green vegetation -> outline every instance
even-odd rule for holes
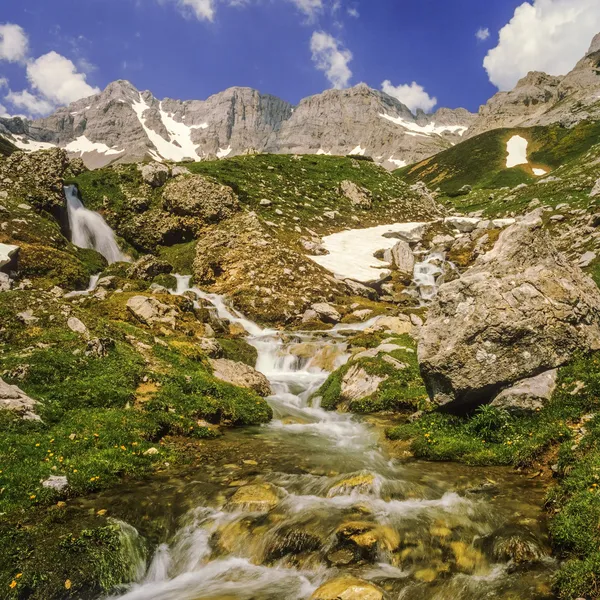
[[[511,465],[517,467],[530,467],[556,461],[558,481],[550,490],[547,501],[551,516],[550,531],[555,549],[566,561],[556,575],[555,586],[559,598],[598,597],[597,582],[600,578],[600,529],[589,524],[600,522],[600,417],[596,416],[600,407],[600,352],[575,358],[571,364],[560,369],[558,386],[552,400],[539,412],[530,416],[514,417],[503,411],[488,406],[481,408],[469,417],[458,417],[436,413],[427,414],[415,421],[389,429],[387,434],[390,439],[410,441],[413,453],[420,458],[439,461],[458,461],[473,465]],[[554,457],[553,451],[558,445],[558,458]]]
[[[367,374],[386,379],[380,385],[378,391],[369,396],[349,402],[348,409],[353,412],[365,414],[383,411],[409,409],[415,410],[423,408],[428,405],[428,397],[419,370],[414,341],[407,335],[391,337],[387,335],[386,343],[397,345],[399,349],[388,352],[381,352],[375,357],[354,360],[332,373],[316,394],[322,397],[321,406],[327,410],[335,410],[344,400],[342,396],[342,382],[346,374],[355,366],[361,367]],[[376,348],[383,340],[382,334],[366,334],[350,340],[354,347]]]
[[[600,135],[600,122],[583,121],[571,129],[555,125],[540,127],[492,130],[476,136],[419,163],[402,168],[394,173],[409,183],[423,181],[432,189],[439,188],[444,195],[451,198],[459,195],[459,191],[464,185],[469,185],[476,189],[485,189],[490,190],[532,183],[537,179],[532,171],[533,167],[552,170],[581,157],[597,143]],[[523,137],[529,141],[528,152],[529,165],[522,165],[507,169],[506,164],[507,151],[506,144],[515,134]]]
[[[19,149],[7,139],[0,135],[0,156],[9,156],[15,152]]]

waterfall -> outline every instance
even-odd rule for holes
[[[71,234],[71,240],[73,244],[81,248],[94,249],[105,257],[110,264],[121,261],[129,261],[128,257],[122,253],[116,241],[113,231],[100,214],[85,208],[79,197],[76,186],[71,185],[64,188],[67,203],[68,217]]]

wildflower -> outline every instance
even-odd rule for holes
[[[13,580],[9,585],[10,588],[13,589],[15,588],[17,584],[16,580]]]

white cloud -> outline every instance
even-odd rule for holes
[[[477,31],[475,35],[478,40],[483,41],[487,40],[490,36],[490,32],[489,28],[485,28],[481,27]]]
[[[351,17],[355,18],[359,18],[360,15],[358,10],[355,8],[352,7],[347,9],[347,14]]]
[[[0,118],[10,118],[11,116],[7,111],[5,107],[4,106],[0,104]]]
[[[402,84],[397,86],[393,86],[391,81],[387,80],[382,83],[382,91],[391,96],[396,98],[405,105],[414,113],[418,108],[426,112],[430,112],[437,103],[437,98],[429,96],[423,87],[415,82],[408,84]]]
[[[0,89],[7,88],[9,87],[9,82],[7,78],[5,77],[0,77]]]
[[[533,3],[526,2],[517,7],[510,22],[500,30],[498,45],[488,52],[484,62],[490,81],[501,90],[508,90],[513,88],[517,81],[530,71],[543,71],[552,75],[563,75],[572,69],[578,60],[584,56],[594,35],[600,30],[600,12],[597,0],[533,0]]]
[[[29,44],[27,36],[25,32],[19,25],[7,23],[0,25],[0,60],[5,60],[11,62],[22,62],[27,58]]]
[[[215,14],[215,4],[214,0],[178,0],[179,5],[185,8],[190,9],[195,16],[200,20],[204,20],[213,21]]]
[[[5,98],[9,102],[14,106],[23,110],[30,115],[45,115],[51,112],[54,107],[53,103],[41,97],[35,95],[26,90],[18,92],[9,91]]]
[[[68,104],[77,100],[99,93],[99,89],[91,86],[87,83],[85,74],[79,73],[72,61],[61,55],[52,51],[27,64],[27,77],[32,87],[40,93],[43,98],[55,104]]]
[[[310,46],[312,54],[312,59],[318,69],[325,72],[327,78],[333,87],[340,89],[347,87],[352,76],[352,72],[348,66],[353,57],[352,53],[348,50],[344,48],[340,41],[329,34],[315,31],[312,36]]]
[[[315,19],[319,13],[323,11],[324,7],[323,0],[291,0],[294,5],[311,19]],[[334,3],[333,11],[337,10]]]

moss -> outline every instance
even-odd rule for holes
[[[157,250],[158,256],[173,266],[175,272],[181,274],[189,274],[193,272],[193,266],[196,250],[196,241],[186,243],[160,247]]]
[[[242,338],[232,339],[219,338],[218,341],[223,349],[224,354],[224,358],[238,362],[241,362],[255,368],[257,362],[258,354],[257,350]]]
[[[30,515],[23,521],[0,524],[0,581],[3,589],[2,597],[8,600],[64,600],[72,598],[89,598],[107,594],[118,586],[135,578],[137,567],[146,550],[134,535],[120,524],[100,516],[83,515],[75,510],[54,508],[41,520]]]
[[[153,279],[152,282],[158,285],[160,285],[170,290],[175,290],[177,286],[177,279],[173,275],[167,274],[160,274]]]

